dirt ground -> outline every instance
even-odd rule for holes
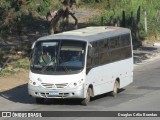
[[[0,92],[6,91],[13,88],[17,87],[24,84],[28,83],[28,70],[22,70],[16,74],[7,76],[0,77]]]

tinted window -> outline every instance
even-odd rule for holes
[[[92,59],[92,63],[95,67],[96,66],[99,64],[99,51],[98,42],[94,42],[93,41],[92,46],[94,50],[94,55]]]
[[[103,54],[102,52],[99,56],[100,58],[100,65],[106,64],[110,62],[110,53],[109,52],[105,52]]]
[[[114,62],[120,60],[126,59],[132,56],[131,43],[130,34],[124,34],[126,35],[122,35],[118,37],[111,38],[109,39],[110,41],[109,40],[111,47],[110,45],[111,50],[110,48],[110,54],[111,62]]]
[[[114,38],[110,38],[109,41],[109,48],[110,50],[120,47],[120,37],[112,37]]]
[[[120,38],[120,43],[121,47],[127,46],[131,44],[130,35],[131,34],[125,34],[127,35],[122,35]]]
[[[96,66],[105,64],[117,61],[126,59],[131,57],[132,55],[131,45],[131,41],[130,34],[124,34],[126,35],[116,36],[111,38],[107,38],[103,40],[101,40],[91,43],[93,48],[94,48],[94,55],[95,56],[91,57],[88,56],[87,61],[87,66],[89,66],[96,67]]]
[[[98,42],[99,49],[99,53],[103,53],[107,51],[108,51],[109,47],[107,38],[106,40],[102,40]]]

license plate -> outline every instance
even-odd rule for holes
[[[59,95],[59,92],[57,91],[49,91],[49,95]]]

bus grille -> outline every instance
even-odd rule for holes
[[[62,89],[66,87],[67,87],[68,83],[59,84],[55,84],[45,83],[41,83],[42,87],[49,89]]]

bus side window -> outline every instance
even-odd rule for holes
[[[91,47],[88,47],[87,56],[87,61],[86,70],[86,74],[88,74],[88,72],[92,69],[93,65],[93,60],[92,62],[93,58],[93,52]]]
[[[108,40],[106,39],[99,42],[99,64],[101,65],[106,64],[110,62],[109,49]]]
[[[91,47],[88,47],[87,60],[87,68],[91,67],[92,66],[92,62],[93,52]]]
[[[92,56],[93,60],[92,62],[94,63],[92,63],[94,67],[99,65],[99,49],[98,42],[93,42],[92,45],[93,48],[91,48],[95,51],[93,51],[94,53],[93,54],[93,58]]]
[[[121,38],[120,43],[122,48],[123,47],[131,45],[130,41],[131,42],[130,38],[131,40],[130,35],[131,34],[125,34],[127,35],[122,35]]]

